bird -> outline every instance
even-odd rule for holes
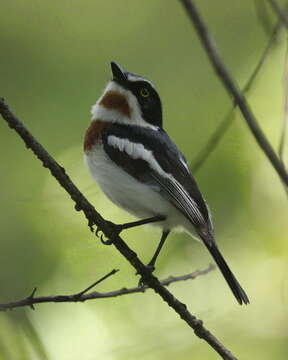
[[[249,303],[248,297],[227,264],[216,243],[210,211],[193,176],[190,171],[187,160],[163,128],[162,103],[159,95],[153,83],[149,80],[139,75],[127,71],[115,62],[111,61],[112,78],[91,110],[92,118],[84,137],[84,159],[93,178],[107,197],[116,205],[140,220],[124,224],[121,230],[136,226],[150,223],[159,227],[162,231],[161,239],[153,256],[147,267],[154,271],[156,260],[170,232],[181,228],[192,237],[202,242],[213,258],[224,277],[233,294],[240,305]]]

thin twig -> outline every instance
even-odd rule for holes
[[[194,174],[200,170],[200,169],[207,160],[208,158],[216,148],[219,144],[222,139],[232,123],[234,112],[235,105],[234,107],[234,104],[228,112],[227,112],[225,116],[217,127],[214,131],[210,136],[210,137],[204,146],[198,153],[190,166],[191,172]]]
[[[277,38],[278,33],[281,28],[281,24],[279,21],[275,26],[265,47],[253,71],[245,85],[242,90],[244,94],[250,91],[252,85],[259,72],[267,57]]]
[[[288,53],[287,38],[286,41],[286,48],[284,64],[283,84],[284,94],[284,110],[282,126],[278,151],[279,157],[285,169],[285,163],[284,154],[286,139],[288,116],[288,91],[287,80],[288,76],[287,63],[287,51]],[[275,13],[280,22],[285,26],[287,33],[288,27],[288,21],[287,12],[288,2],[283,10],[281,9],[276,1],[272,0],[268,0],[269,3],[272,9]],[[284,189],[288,196],[288,189],[283,182]]]
[[[258,17],[259,22],[263,29],[266,34],[269,35],[271,32],[272,27],[273,29],[272,21],[271,17],[268,11],[268,7],[267,0],[254,0],[254,3],[257,17]]]
[[[132,266],[136,269],[137,273],[141,275],[148,287],[152,288],[194,331],[196,335],[206,341],[223,359],[236,360],[236,358],[214,335],[205,328],[202,321],[198,319],[188,311],[187,306],[174,297],[174,295],[168,291],[140,260],[135,252],[131,249],[128,246],[118,234],[114,231],[119,229],[115,224],[105,220],[95,209],[74,184],[65,171],[32,135],[14,114],[10,110],[0,97],[0,113],[9,125],[12,128],[18,133],[25,143],[27,148],[30,148],[43,164],[43,166],[48,168],[60,185],[68,192],[75,203],[75,210],[84,212],[91,230],[92,230],[95,224],[113,244]]]
[[[73,295],[75,296],[79,298],[80,298],[90,290],[94,287],[96,286],[107,279],[111,276],[115,274],[120,270],[118,269],[113,269],[113,270],[98,280],[93,283],[89,286],[77,294]],[[1,310],[1,305],[0,308]]]
[[[207,28],[194,4],[194,2],[189,0],[180,0],[190,19],[193,24],[211,63],[216,73],[221,80],[229,94],[233,97],[234,101],[240,109],[245,120],[249,128],[260,147],[264,152],[282,181],[288,187],[288,174],[285,168],[270,144],[262,130],[259,126],[257,121],[248,104],[245,97],[238,88],[224,64]]]
[[[195,159],[190,167],[192,172],[195,174],[202,166],[207,159],[215,149],[218,145],[231,125],[234,118],[234,112],[236,105],[235,101],[232,106],[216,129],[214,131],[204,146],[199,152],[196,156]],[[272,47],[275,43],[278,34],[281,27],[281,23],[279,22],[274,28],[266,45],[253,71],[247,81],[242,90],[243,94],[248,93],[261,68],[265,61]]]
[[[32,308],[35,304],[57,302],[55,303],[64,302],[84,302],[90,300],[109,298],[138,293],[143,293],[149,288],[146,286],[142,287],[124,288],[119,289],[114,291],[104,292],[98,292],[94,291],[87,294],[88,289],[94,287],[95,283],[88,288],[84,290],[79,293],[68,295],[61,295],[45,296],[39,297],[29,296],[23,299],[17,301],[6,303],[0,304],[0,311],[5,311],[15,309],[15,308],[28,306]],[[203,270],[198,270],[188,274],[181,276],[171,276],[159,282],[163,286],[168,286],[171,284],[176,282],[190,280],[206,274],[210,272],[216,268],[215,265],[208,265],[210,266]],[[112,275],[111,271],[105,278]],[[103,276],[102,280],[103,282],[104,278]]]
[[[285,164],[285,159],[284,157],[286,140],[287,136],[288,124],[288,42],[286,39],[286,47],[284,64],[283,81],[284,104],[283,118],[279,146],[279,151],[278,151],[280,159],[282,160],[283,164]]]
[[[287,29],[288,27],[288,20],[287,13],[280,8],[278,4],[275,0],[267,0],[269,3],[271,7],[279,19],[283,24]]]

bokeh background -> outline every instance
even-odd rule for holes
[[[1,3],[0,20],[0,94],[43,145],[65,168],[74,181],[105,218],[119,223],[133,220],[109,202],[94,183],[83,164],[82,145],[83,134],[90,121],[90,107],[97,99],[110,76],[110,60],[117,61],[129,70],[146,76],[156,84],[163,101],[165,127],[191,163],[231,106],[231,100],[215,75],[188,19],[177,0],[127,1],[68,1],[10,0]],[[233,124],[217,149],[197,173],[196,177],[213,213],[218,242],[229,263],[252,300],[250,306],[238,306],[218,270],[193,281],[170,285],[170,289],[240,359],[288,359],[288,290],[287,197],[278,177],[256,144],[241,116],[237,112]],[[36,285],[38,295],[67,294],[79,291],[114,268],[122,269],[119,273],[98,287],[99,292],[135,285],[138,280],[133,269],[113,247],[103,246],[88,229],[84,217],[74,211],[72,201],[4,121],[0,121],[0,303],[26,297]],[[15,360],[94,360],[219,359],[218,355],[192,332],[151,290],[146,293],[76,304],[44,304],[36,306],[36,311],[26,308],[0,314],[0,360]],[[260,20],[253,1],[202,0],[197,3],[215,38],[229,68],[240,85],[245,83],[265,46],[269,32],[276,20],[272,12],[264,10],[266,28]],[[262,127],[274,146],[278,146],[283,110],[283,74],[286,39],[284,30],[279,36],[249,94],[249,101]],[[161,254],[157,272],[161,279],[171,274],[179,275],[207,267],[211,259],[203,247],[184,234],[173,234]],[[160,234],[155,230],[140,228],[125,232],[124,238],[145,263],[150,258]],[[257,1],[263,11],[264,1]]]

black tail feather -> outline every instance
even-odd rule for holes
[[[209,244],[208,245],[205,241],[204,243],[218,266],[229,286],[235,297],[240,305],[245,304],[249,304],[249,300],[247,295],[238,282],[227,264],[215,243]]]

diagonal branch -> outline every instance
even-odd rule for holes
[[[286,28],[288,28],[288,18],[286,12],[282,11],[278,4],[275,0],[267,0],[269,3],[271,7],[279,19]]]
[[[235,100],[232,106],[208,140],[204,147],[200,150],[196,157],[191,166],[191,170],[194,174],[199,170],[207,159],[215,149],[218,145],[228,129],[232,123],[234,112],[236,105]],[[243,95],[244,94],[248,93],[252,85],[268,55],[271,49],[274,44],[280,29],[281,29],[281,23],[279,22],[274,28],[266,45],[254,69],[242,90]]]
[[[89,227],[92,231],[95,224],[103,233],[106,237],[110,239],[116,248],[137,271],[145,281],[148,287],[152,288],[194,331],[196,335],[204,340],[224,359],[233,360],[237,360],[235,356],[209,331],[204,326],[202,321],[198,319],[188,311],[187,306],[179,301],[173,294],[168,291],[140,260],[137,255],[123,240],[117,233],[118,226],[104,219],[95,209],[92,205],[83,195],[66,173],[64,168],[59,165],[36,139],[32,135],[18,118],[10,111],[9,107],[5,104],[4,100],[0,98],[0,113],[9,125],[9,126],[15,130],[25,143],[27,148],[30,148],[42,163],[44,167],[47,167],[58,182],[69,194],[75,203],[75,210],[83,212],[87,218]]]
[[[288,127],[288,42],[286,39],[286,45],[285,58],[284,65],[283,82],[284,102],[284,111],[283,116],[281,133],[280,137],[279,148],[278,153],[279,151],[279,156],[285,167],[285,161],[284,154],[287,135]]]
[[[272,20],[270,14],[268,10],[269,5],[267,4],[267,0],[254,0],[254,6],[259,23],[263,29],[266,34],[269,35],[271,31],[272,27],[273,29]]]
[[[121,289],[107,292],[98,292],[94,291],[90,293],[86,293],[88,288],[78,293],[70,295],[58,295],[48,296],[34,297],[36,289],[34,289],[31,295],[23,299],[17,301],[6,303],[0,304],[0,311],[5,311],[15,309],[15,308],[28,306],[34,308],[34,304],[49,303],[54,302],[58,303],[69,302],[84,302],[88,300],[102,299],[107,298],[112,298],[120,296],[138,293],[144,293],[149,288],[146,286],[142,287],[122,288]],[[206,274],[210,272],[216,268],[215,265],[208,265],[210,266],[203,270],[198,270],[188,274],[180,276],[171,276],[159,282],[163,286],[168,286],[173,283],[183,281],[194,279],[198,277]],[[105,279],[112,274],[111,272],[105,276]],[[93,287],[97,284],[93,283],[89,288]],[[102,277],[101,281],[105,280]],[[96,282],[99,283],[99,280]],[[113,275],[115,271],[114,269]]]
[[[193,24],[202,44],[215,71],[225,87],[228,93],[233,97],[234,101],[240,109],[245,120],[256,141],[267,157],[278,174],[283,183],[288,187],[288,174],[282,162],[278,157],[266,137],[259,125],[244,96],[241,92],[224,64],[207,28],[194,4],[194,2],[189,0],[180,0],[190,19]]]

